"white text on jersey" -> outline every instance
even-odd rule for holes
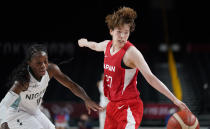
[[[46,89],[45,87],[45,89],[38,93],[28,95],[27,93],[26,95],[26,99],[31,100],[37,98],[45,93]]]
[[[107,65],[109,64],[104,64],[104,69],[109,69],[107,70],[115,72],[115,66]]]

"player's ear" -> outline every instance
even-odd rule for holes
[[[113,36],[113,31],[114,30],[110,29],[110,35]]]
[[[30,67],[31,64],[31,61],[27,61],[27,63]]]

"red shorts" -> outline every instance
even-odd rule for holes
[[[143,104],[140,98],[138,96],[138,98],[127,100],[115,102],[109,102],[107,106],[106,115],[105,125],[104,129],[137,129],[139,126],[141,122],[143,114]]]

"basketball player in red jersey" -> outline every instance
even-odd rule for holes
[[[99,43],[93,42],[83,38],[77,41],[80,47],[87,47],[93,50],[98,51],[102,51],[105,53],[104,58],[104,94],[110,101],[107,106],[106,120],[104,129],[137,129],[141,122],[143,114],[143,104],[139,96],[139,92],[137,89],[136,84],[138,71],[140,71],[150,85],[166,96],[176,105],[182,110],[186,109],[189,110],[187,106],[182,102],[176,98],[162,82],[152,73],[143,56],[139,50],[131,43],[128,40],[130,32],[134,31],[135,27],[134,21],[137,16],[136,12],[132,9],[127,7],[122,7],[117,11],[110,15],[106,16],[106,22],[110,31],[112,37],[111,41],[106,40]]]

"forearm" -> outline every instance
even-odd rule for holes
[[[85,43],[85,47],[87,47],[91,49],[92,50],[98,51],[97,48],[97,43],[92,41],[87,41],[89,42]]]
[[[161,93],[167,97],[168,97],[173,103],[176,98],[166,86],[155,76],[151,76],[149,80],[150,80],[152,81],[148,81],[150,85]]]
[[[88,95],[86,93],[83,88],[77,85],[73,84],[71,88],[68,89],[72,89],[71,90],[75,95],[79,97],[83,100],[86,101],[84,100],[90,99]]]
[[[109,41],[110,40],[106,40],[98,43],[93,41],[88,41],[87,39],[81,38],[83,39],[78,40],[78,45],[81,47],[87,47],[93,50],[100,52],[105,51],[107,44]]]
[[[9,91],[3,99],[0,104],[0,120],[1,122],[2,124],[3,120],[2,122],[1,119],[2,121],[4,117],[5,118],[7,115],[8,108],[14,103],[19,96],[20,95],[18,95],[12,91]]]
[[[48,67],[48,71],[58,82],[59,80],[59,83],[66,87],[71,91],[72,91],[72,93],[79,97],[85,101],[85,100],[90,99],[86,93],[85,93],[84,89],[77,84],[73,81],[66,75],[62,72],[60,70],[58,66],[54,64],[50,64]]]
[[[4,122],[3,119],[7,116],[8,108],[4,105],[0,105],[0,125]]]
[[[12,91],[9,91],[6,95],[2,100],[0,104],[0,106],[6,106],[4,107],[8,108],[18,99],[19,95]]]
[[[72,81],[68,81],[70,82],[66,84],[66,86],[70,91],[71,89],[71,92],[80,98],[85,101],[85,100],[90,99],[88,95],[86,93],[83,88],[74,82]]]

